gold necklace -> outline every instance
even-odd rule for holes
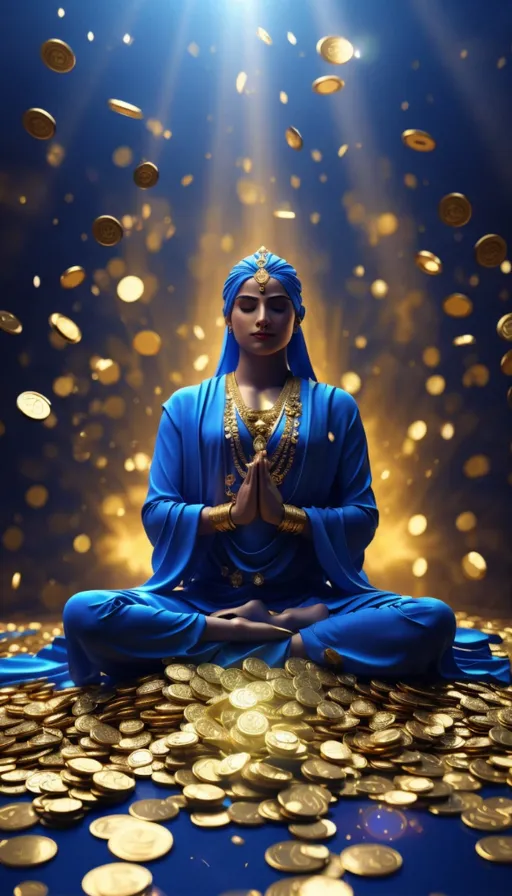
[[[291,394],[293,387],[294,376],[288,376],[277,400],[271,408],[266,410],[249,408],[243,400],[234,372],[230,372],[227,377],[226,382],[228,391],[241,417],[253,439],[253,446],[255,453],[265,449],[276,423],[280,417],[284,406]]]
[[[269,467],[271,478],[276,484],[280,485],[292,466],[298,435],[302,406],[300,399],[301,380],[297,377],[291,377],[284,387],[290,383],[289,390],[284,400],[284,410],[286,417],[285,427],[278,444],[269,461]],[[240,439],[236,411],[238,410],[249,431],[253,435],[243,414],[245,406],[242,399],[242,408],[238,407],[235,400],[236,392],[232,388],[232,382],[233,378],[229,373],[226,377],[226,397],[224,417],[224,425],[225,437],[230,440],[231,450],[234,465],[243,481],[246,477],[248,463]],[[234,474],[228,474],[225,480],[227,496],[235,501],[236,495],[230,488],[235,482]],[[256,432],[253,442],[253,447],[261,433]],[[260,416],[261,412],[255,411],[256,415]],[[275,411],[275,406],[268,410]]]

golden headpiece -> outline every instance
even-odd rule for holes
[[[254,274],[254,279],[259,283],[259,289],[261,293],[265,293],[265,286],[270,279],[270,274],[264,269],[268,260],[269,252],[263,245],[256,251],[259,256],[256,262],[258,269]]]

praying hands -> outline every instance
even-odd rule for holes
[[[278,526],[283,516],[283,503],[281,495],[270,474],[269,463],[265,450],[255,455],[254,460],[248,466],[247,475],[238,492],[236,502],[231,511],[231,518],[236,525],[247,525],[258,517],[269,523]]]

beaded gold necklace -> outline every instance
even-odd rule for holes
[[[273,407],[267,410],[258,410],[247,407],[241,395],[234,372],[226,375],[226,398],[224,416],[224,427],[225,437],[230,440],[233,462],[241,478],[246,479],[248,462],[240,440],[236,411],[237,410],[253,439],[253,448],[255,453],[266,448],[269,439],[284,409],[286,420],[285,426],[278,444],[269,461],[270,476],[277,485],[281,484],[291,467],[298,438],[302,405],[300,398],[301,379],[290,375],[286,381],[279,397]],[[229,488],[235,481],[235,477],[231,474],[226,477],[226,493],[233,498],[234,494]]]

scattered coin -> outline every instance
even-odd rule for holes
[[[303,147],[303,140],[302,136],[298,130],[294,126],[289,126],[285,132],[286,142],[292,149],[297,150],[301,150]]]
[[[147,161],[138,165],[135,169],[133,175],[134,181],[137,186],[143,189],[149,189],[156,185],[159,179],[159,171],[156,165],[151,162]]]
[[[10,312],[6,311],[0,311],[0,329],[8,333],[19,335],[22,331],[22,324],[16,316]]]
[[[130,816],[140,820],[144,820],[157,822],[174,819],[179,813],[179,807],[169,799],[144,799],[136,802],[130,805],[129,810]]]
[[[506,259],[507,253],[507,245],[504,239],[500,236],[496,234],[487,234],[478,240],[474,247],[476,262],[482,266],[489,268],[499,266]]]
[[[48,888],[44,883],[36,881],[23,881],[14,888],[13,896],[47,896],[48,892]]]
[[[342,865],[345,870],[361,876],[384,876],[396,872],[402,865],[403,861],[400,853],[390,847],[376,844],[361,844],[348,847],[342,851],[340,856]]]
[[[441,260],[430,251],[423,250],[416,253],[415,257],[415,261],[420,270],[429,275],[437,275],[441,273],[443,268]]]
[[[324,60],[333,64],[344,64],[351,60],[354,55],[354,47],[347,39],[339,36],[326,36],[318,41],[316,47],[317,52],[321,55]]]
[[[478,830],[491,831],[498,831],[503,830],[512,826],[512,819],[503,813],[496,811],[498,810],[486,809],[482,806],[467,810],[461,814],[461,819],[467,826]]]
[[[130,817],[130,823],[116,832],[108,841],[108,848],[116,857],[133,862],[145,862],[154,860],[168,853],[173,845],[173,834],[161,825],[151,822],[137,820]]]
[[[84,282],[86,275],[84,268],[80,266],[72,266],[63,272],[60,277],[60,283],[63,288],[69,289],[74,288],[80,285]]]
[[[325,95],[331,94],[340,91],[345,86],[345,82],[341,79],[335,76],[328,75],[326,76],[322,76],[314,80],[312,84],[312,88],[315,93]]]
[[[0,808],[0,831],[16,831],[25,830],[35,825],[38,820],[30,802],[19,802],[5,805]]]
[[[65,341],[75,345],[82,340],[82,334],[80,328],[69,318],[59,313],[53,313],[49,318],[49,324]]]
[[[512,342],[512,313],[510,312],[501,317],[497,325],[497,332],[499,336],[503,339],[507,341]],[[2,314],[6,314],[8,312],[0,312],[0,326],[2,326],[1,317],[2,319]]]
[[[329,858],[329,851],[326,846],[295,841],[283,841],[269,846],[265,853],[265,859],[270,866],[280,871],[298,871],[305,872],[319,870],[325,866]]]
[[[118,815],[111,815],[103,816],[91,822],[89,826],[89,830],[92,835],[100,839],[108,840],[121,829],[132,823],[133,819],[131,815],[120,814]]]
[[[495,862],[512,863],[512,836],[491,836],[480,839],[475,845],[476,852],[483,858],[489,861]]]
[[[122,239],[124,232],[121,223],[115,217],[107,215],[102,215],[94,220],[92,228],[93,235],[97,242],[101,245],[110,247],[118,244]]]
[[[23,126],[28,133],[36,139],[45,140],[51,139],[54,135],[56,131],[56,122],[52,115],[43,109],[37,108],[30,108],[23,114]]]
[[[432,152],[436,147],[436,142],[432,136],[428,132],[415,129],[408,129],[402,133],[402,140],[406,146],[418,152]]]
[[[53,71],[59,73],[68,73],[73,69],[76,63],[76,58],[70,46],[60,39],[51,39],[44,42],[41,47],[41,57],[46,66]]]
[[[111,110],[121,115],[135,119],[143,119],[143,112],[139,107],[118,99],[109,99],[108,104]]]
[[[22,835],[5,840],[0,841],[0,864],[12,867],[30,867],[42,864],[54,858],[58,850],[57,843],[48,837],[37,835]]]
[[[20,393],[17,398],[17,408],[27,417],[36,420],[44,420],[51,414],[51,403],[45,396],[37,392],[31,391]]]
[[[454,227],[461,227],[468,223],[471,218],[472,212],[471,204],[465,195],[458,193],[451,193],[444,196],[439,203],[439,215],[442,221],[448,225]]]
[[[82,880],[82,888],[87,896],[142,896],[152,884],[152,873],[147,869],[137,864],[122,862],[124,863],[111,863],[97,867],[88,872]]]

